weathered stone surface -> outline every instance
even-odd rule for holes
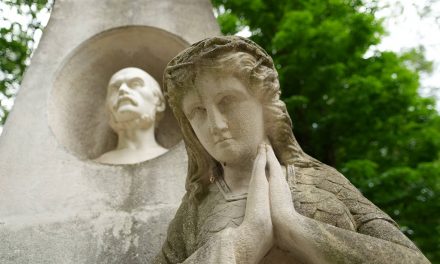
[[[206,0],[103,0],[99,1],[75,0],[57,0],[48,25],[38,48],[34,55],[0,139],[0,263],[147,263],[155,255],[164,239],[164,232],[183,195],[187,160],[180,134],[171,113],[167,111],[157,140],[170,148],[168,152],[152,160],[133,165],[102,165],[91,160],[114,146],[116,137],[108,127],[104,109],[105,87],[111,75],[119,69],[131,66],[145,69],[160,82],[165,63],[190,43],[219,33],[210,2]]]

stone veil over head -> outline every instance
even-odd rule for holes
[[[280,90],[277,71],[275,69],[272,59],[267,52],[250,40],[238,37],[229,36],[208,39],[194,44],[180,54],[169,63],[164,76],[165,91],[171,107],[181,127],[184,140],[186,144],[189,158],[189,169],[186,188],[195,196],[205,190],[211,176],[217,177],[220,167],[217,161],[208,154],[200,143],[182,109],[182,100],[189,87],[193,87],[197,75],[200,71],[209,69],[218,70],[228,74],[234,74],[245,83],[251,94],[259,99],[263,106],[263,111],[267,136],[274,149],[275,153],[283,165],[292,164],[299,166],[311,166],[328,167],[315,159],[305,154],[297,142],[292,131],[292,123],[284,103],[280,99]]]

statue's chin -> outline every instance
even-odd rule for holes
[[[116,132],[124,130],[125,130],[145,129],[154,126],[155,119],[152,117],[148,115],[143,115],[138,118],[126,121],[119,122],[115,121],[112,117],[109,123],[113,130]]]
[[[242,142],[238,142],[234,140],[229,140],[231,141],[221,143],[216,145],[214,149],[209,152],[207,152],[219,162],[223,164],[243,164],[247,161],[254,161],[256,153],[252,150],[258,148],[251,145],[247,145]]]

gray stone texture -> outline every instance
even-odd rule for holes
[[[188,44],[219,33],[209,0],[103,0],[97,1],[75,0],[57,0],[48,25],[38,48],[26,73],[13,108],[5,125],[0,141],[0,263],[148,263],[158,251],[166,236],[165,231],[184,193],[187,161],[186,154],[177,125],[169,110],[157,130],[158,141],[171,150],[158,158],[135,165],[102,165],[90,160],[115,146],[116,137],[108,126],[104,108],[106,85],[110,76],[119,69],[130,66],[142,68],[161,82],[163,69],[168,61]]]

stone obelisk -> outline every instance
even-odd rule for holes
[[[220,34],[209,0],[57,0],[39,46],[26,73],[14,106],[4,127],[0,142],[0,263],[149,263],[159,249],[165,238],[167,226],[182,198],[184,191],[187,158],[178,127],[169,109],[156,130],[158,141],[170,150],[160,157],[134,165],[103,165],[92,160],[115,146],[116,137],[108,125],[104,103],[107,83],[112,74],[125,67],[136,67],[145,70],[161,83],[163,70],[170,59],[190,44],[207,37]]]

